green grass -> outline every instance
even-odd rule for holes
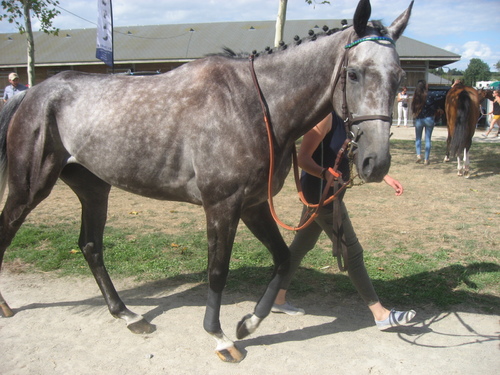
[[[168,236],[158,233],[152,233],[139,236],[129,237],[129,234],[120,229],[107,227],[104,241],[104,254],[106,266],[111,274],[122,277],[136,277],[142,280],[152,280],[203,271],[206,267],[206,240],[203,232],[193,233],[187,238],[183,237]],[[71,226],[60,224],[53,226],[35,226],[31,224],[25,224],[20,230],[6,254],[6,262],[17,260],[31,265],[35,268],[46,272],[51,271],[57,271],[64,275],[88,275],[89,271],[86,262],[77,245],[79,228],[76,224]]]

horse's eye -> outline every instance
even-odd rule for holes
[[[357,81],[358,79],[357,74],[354,72],[350,71],[349,73],[348,71],[348,76],[351,81]]]

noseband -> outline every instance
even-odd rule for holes
[[[284,223],[278,218],[273,205],[272,178],[274,170],[274,152],[272,130],[269,118],[268,110],[254,70],[254,55],[249,55],[250,69],[254,84],[256,88],[263,113],[267,131],[270,154],[270,163],[268,181],[268,200],[271,213],[277,224],[286,229],[297,231],[307,227],[317,217],[319,209],[323,206],[337,199],[343,190],[344,191],[352,180],[345,182],[342,181],[341,176],[337,171],[338,162],[334,168],[329,168],[325,190],[322,195],[318,204],[311,204],[306,201],[302,193],[299,176],[296,150],[294,145],[292,152],[295,180],[301,201],[309,208],[315,208],[314,212],[310,213],[308,219],[303,222],[297,227],[292,227]],[[352,129],[353,125],[364,121],[379,120],[391,123],[393,117],[384,115],[366,115],[354,117],[348,108],[347,101],[346,87],[347,67],[348,62],[347,53],[351,48],[365,41],[387,41],[394,45],[396,44],[391,38],[382,36],[371,36],[362,38],[348,44],[344,47],[345,51],[343,55],[341,63],[334,81],[333,92],[334,92],[340,80],[343,99],[342,110],[342,114],[346,128],[347,138],[336,160],[340,160],[346,149],[351,157],[357,146],[357,142],[361,134],[358,128],[354,134]],[[335,194],[327,198],[329,187],[335,182],[338,187],[334,188]],[[339,268],[343,268],[339,262]]]

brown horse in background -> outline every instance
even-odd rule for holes
[[[451,88],[446,97],[445,107],[448,131],[446,155],[444,159],[445,162],[449,161],[450,155],[457,158],[458,163],[457,167],[458,171],[458,176],[470,177],[469,166],[469,150],[471,146],[477,123],[480,117],[480,103],[486,98],[492,97],[492,90],[477,90],[471,87],[459,84]]]

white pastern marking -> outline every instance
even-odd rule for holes
[[[262,320],[263,319],[259,318],[254,314],[252,314],[252,315],[250,318],[245,320],[245,326],[249,333],[254,333],[260,324]]]
[[[222,337],[218,337],[217,335],[212,335],[216,342],[217,343],[216,350],[219,351],[225,350],[229,348],[234,347],[234,343],[223,333],[222,332]]]
[[[73,156],[71,156],[67,159],[66,164],[76,163],[74,164],[80,164],[77,159]]]

